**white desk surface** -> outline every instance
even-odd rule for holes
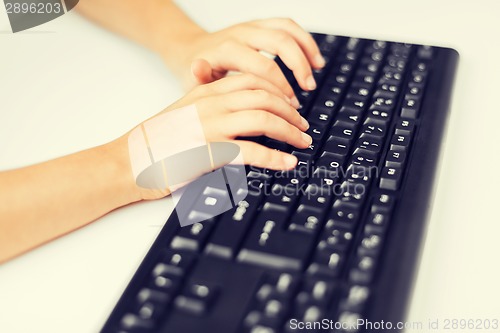
[[[446,142],[443,150],[435,199],[419,273],[407,320],[426,322],[430,319],[461,319],[500,318],[498,303],[500,299],[499,281],[500,219],[498,214],[499,164],[499,144],[500,42],[500,0],[466,1],[462,0],[403,2],[397,0],[355,1],[203,1],[189,0],[181,4],[192,17],[207,29],[214,30],[239,22],[256,18],[279,16],[291,16],[307,29],[336,34],[448,46],[456,48],[461,54]],[[73,12],[27,32],[11,34],[5,11],[0,9],[0,170],[28,165],[106,142],[120,135],[181,96],[182,92],[177,82],[156,56],[142,48],[92,25]],[[0,332],[63,332],[98,332],[171,211],[171,207],[165,199],[156,202],[140,203],[116,211],[84,228],[0,266]]]

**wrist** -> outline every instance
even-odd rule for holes
[[[155,25],[153,29],[154,33],[152,37],[153,48],[162,58],[170,69],[177,75],[182,75],[186,68],[189,70],[191,61],[190,56],[191,53],[190,48],[198,40],[209,33],[193,21],[179,8],[171,1],[159,0],[159,5],[155,11],[157,14],[152,19]]]
[[[131,165],[129,156],[127,136],[123,136],[117,139],[97,148],[102,159],[101,161],[108,161],[103,164],[105,169],[104,172],[109,175],[110,192],[115,198],[117,206],[121,206],[142,200],[140,190],[136,184],[132,174]]]

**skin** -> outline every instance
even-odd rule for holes
[[[279,56],[293,72],[301,88],[305,90],[314,90],[316,86],[311,69],[324,67],[324,61],[316,44],[311,36],[292,20],[287,18],[276,18],[259,20],[238,24],[219,31],[210,33],[202,29],[181,11],[172,1],[166,0],[141,1],[131,0],[86,0],[78,4],[77,9],[85,16],[108,29],[132,39],[158,53],[179,78],[186,88],[191,88],[196,85],[211,82],[222,77],[230,70],[253,74],[263,78],[277,86],[292,102],[293,107],[298,107],[298,102],[289,84],[275,63],[258,52],[262,50]]]
[[[167,0],[138,1],[134,0],[86,0],[79,3],[78,10],[90,19],[149,48],[160,55],[190,92],[161,112],[166,112],[191,104],[196,105],[207,141],[229,141],[239,145],[246,164],[273,169],[292,169],[298,161],[294,156],[273,150],[249,141],[234,141],[237,136],[265,135],[304,149],[313,141],[304,132],[309,126],[296,110],[298,102],[291,88],[275,63],[258,52],[262,50],[279,55],[294,74],[301,88],[308,90],[316,87],[310,68],[321,68],[324,62],[313,39],[294,22],[288,19],[266,19],[239,24],[217,32],[208,33],[191,21],[175,4]],[[117,208],[137,201],[157,199],[170,194],[167,190],[148,190],[137,187],[133,178],[128,153],[128,133],[118,139],[103,145],[53,160],[19,169],[0,172],[0,264],[38,246],[81,227]],[[223,78],[228,71],[236,71],[244,74]]]
[[[8,260],[44,243],[81,227],[117,208],[137,201],[158,199],[170,194],[167,190],[148,190],[136,186],[130,165],[127,134],[104,145],[32,166],[0,173],[0,263]],[[294,156],[266,148],[253,142],[234,140],[237,136],[264,135],[287,142],[299,148],[306,148],[313,140],[303,132],[308,126],[299,115],[285,100],[279,89],[268,82],[251,74],[246,74],[221,79],[212,83],[197,87],[162,112],[166,112],[195,103],[207,141],[229,141],[239,145],[246,164],[275,169],[291,169],[298,163]]]

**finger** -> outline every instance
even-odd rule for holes
[[[325,62],[316,43],[310,34],[294,21],[288,18],[275,18],[260,20],[254,22],[257,26],[267,28],[277,29],[285,31],[291,35],[297,42],[314,68],[324,68]]]
[[[287,32],[279,30],[258,28],[254,28],[248,31],[246,38],[247,43],[252,47],[259,50],[263,50],[279,56],[284,63],[294,74],[294,75],[302,89],[307,90],[314,90],[316,87],[316,83],[312,74],[311,66],[303,51],[294,38]]]
[[[312,138],[307,134],[301,131],[296,127],[289,123],[284,119],[273,114],[262,110],[248,110],[228,114],[226,120],[226,125],[221,130],[226,137],[234,138],[238,136],[255,136],[264,135],[270,138],[285,142],[299,148],[307,148],[312,142]]]
[[[210,65],[206,60],[202,59],[195,59],[191,65],[191,71],[197,84],[205,84],[214,81],[215,79],[213,76],[212,69]]]
[[[255,75],[250,73],[245,73],[224,78],[205,85],[199,88],[205,91],[206,96],[217,94],[225,94],[238,91],[247,90],[264,90],[286,101],[288,104],[292,105],[290,98],[286,95],[275,85],[271,82]]]
[[[232,41],[227,41],[218,48],[214,50],[211,59],[206,58],[211,64],[212,68],[216,70],[232,70],[244,73],[251,73],[269,81],[281,89],[280,90],[292,100],[296,98],[292,88],[277,64],[272,60],[263,56],[253,49],[248,46]]]
[[[284,95],[282,91],[277,86],[266,80],[250,73],[245,73],[222,78],[209,83],[198,85],[182,98],[169,107],[168,109],[174,109],[182,105],[186,105],[195,101],[205,98],[215,97],[215,95],[221,95],[244,90],[264,90],[282,99],[294,108],[294,113],[298,106],[293,103],[288,96]],[[206,109],[210,108],[212,113],[215,109],[209,103]],[[203,61],[196,65],[204,66]],[[203,76],[204,74],[197,73]]]
[[[308,129],[309,125],[307,122],[297,111],[281,98],[265,90],[243,90],[227,94],[214,96],[203,101],[202,102],[206,103],[208,109],[210,105],[220,105],[224,109],[230,112],[240,111],[252,109],[253,110],[264,110],[275,115],[285,120],[290,124],[304,131]]]
[[[229,142],[239,145],[242,153],[243,159],[245,164],[257,167],[266,168],[276,170],[288,170],[294,168],[298,162],[296,157],[293,155],[268,148],[253,142],[241,140],[233,140]]]

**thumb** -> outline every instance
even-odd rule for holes
[[[204,84],[209,83],[217,79],[213,76],[211,65],[206,60],[202,59],[196,59],[192,62],[191,67],[191,71],[197,84]]]

